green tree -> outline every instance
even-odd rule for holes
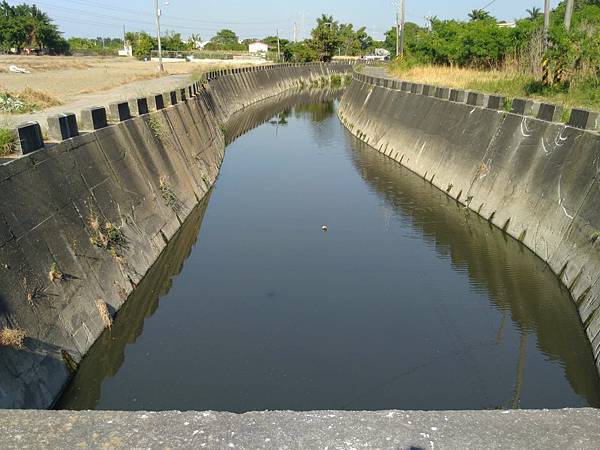
[[[232,46],[238,44],[238,38],[237,34],[233,31],[228,29],[222,29],[213,37],[211,38],[211,42],[218,45],[223,46]]]
[[[309,46],[317,53],[319,60],[326,62],[331,61],[331,60],[342,43],[339,32],[339,26],[338,22],[334,21],[333,16],[328,16],[324,14],[319,18],[317,20],[317,25],[311,32],[311,39],[309,42]]]
[[[542,13],[540,8],[538,7],[532,7],[531,9],[527,9],[526,11],[529,15],[528,19],[534,21],[535,21],[542,16]]]
[[[16,49],[19,53],[24,47],[29,47],[52,52],[64,52],[68,51],[68,44],[59,31],[57,26],[53,24],[49,16],[34,5],[21,4],[15,6],[11,6],[4,0],[0,4],[0,48],[5,50]]]
[[[471,21],[476,21],[492,19],[492,16],[486,11],[482,9],[474,9],[468,15]]]
[[[158,48],[157,40],[151,36],[147,33],[142,31],[143,32],[130,32],[126,33],[126,40],[132,45],[133,51],[133,56],[139,59],[143,59],[151,56],[151,51]]]

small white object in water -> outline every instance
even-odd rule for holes
[[[321,229],[322,229],[323,232],[327,232],[328,231],[328,227],[327,225],[323,225]]]

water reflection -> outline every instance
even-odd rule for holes
[[[95,409],[101,396],[101,387],[104,380],[115,375],[124,362],[126,346],[134,343],[143,332],[145,319],[152,316],[159,306],[160,299],[169,293],[173,278],[180,273],[199,235],[201,225],[210,196],[210,192],[194,210],[154,265],[149,271],[119,312],[111,329],[104,332],[93,346],[82,362],[76,375],[59,400],[56,405],[56,409],[84,410]]]
[[[596,407],[600,406],[600,383],[590,347],[568,292],[545,264],[528,249],[469,210],[462,207],[435,187],[348,134],[348,146],[353,148],[352,156],[355,167],[365,181],[383,196],[391,211],[408,223],[414,232],[441,256],[450,259],[455,270],[466,273],[474,287],[483,291],[502,313],[502,320],[496,332],[498,344],[502,341],[508,320],[514,322],[520,331],[519,351],[515,363],[515,395],[509,407],[519,407],[526,354],[526,338],[532,334],[537,340],[537,346],[549,359],[559,361],[574,391]]]
[[[599,382],[589,347],[572,302],[553,274],[530,252],[474,214],[462,208],[434,187],[349,135],[335,117],[336,92],[300,91],[256,105],[230,119],[225,138],[231,144],[197,245],[196,240],[207,203],[202,204],[117,317],[113,328],[93,348],[57,407],[71,409],[207,409],[239,412],[266,409],[423,409],[549,407],[600,405]],[[329,233],[320,232],[321,223],[331,224]],[[235,140],[261,124],[266,124],[242,139]],[[153,313],[152,326],[143,327]]]

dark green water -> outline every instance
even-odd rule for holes
[[[600,406],[599,382],[589,347],[571,299],[552,273],[533,254],[472,213],[466,211],[429,184],[349,135],[335,116],[337,102],[322,94],[298,94],[259,105],[234,118],[228,129],[229,145],[220,177],[209,200],[202,203],[120,313],[114,325],[93,348],[57,406],[68,409],[179,410],[218,410],[238,412],[271,409],[311,410],[316,409],[468,409]]]

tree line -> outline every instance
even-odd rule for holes
[[[543,15],[539,8],[534,7],[525,11],[525,16],[511,24],[500,22],[485,10],[473,10],[466,21],[431,18],[427,27],[410,22],[405,24],[405,64],[429,64],[496,69],[511,66],[528,73],[539,71],[543,57],[548,57],[553,65],[588,76],[598,76],[600,69],[600,0],[576,0],[571,29],[567,31],[563,23],[566,6],[565,0],[552,12],[548,41],[548,51],[544,53]],[[337,56],[360,56],[371,53],[377,48],[385,48],[394,56],[396,47],[396,28],[392,27],[385,35],[384,41],[378,41],[369,35],[364,27],[356,28],[352,23],[340,23],[329,14],[318,18],[309,38],[297,43],[272,36],[241,41],[233,30],[225,29],[218,31],[203,48],[215,51],[247,51],[248,44],[256,40],[261,40],[270,45],[273,53],[279,48],[281,59],[290,62],[328,61]],[[35,6],[24,5],[11,6],[3,0],[0,4],[0,48],[5,51],[14,50],[19,52],[26,48],[36,48],[52,53],[89,50],[114,52],[123,45],[123,40],[106,38],[72,38],[66,41],[48,15]],[[158,47],[156,37],[149,33],[141,31],[126,33],[125,40],[133,46],[134,55],[139,58],[146,58]],[[201,39],[197,34],[184,41],[180,33],[170,32],[161,37],[163,49],[174,51],[195,50]]]

